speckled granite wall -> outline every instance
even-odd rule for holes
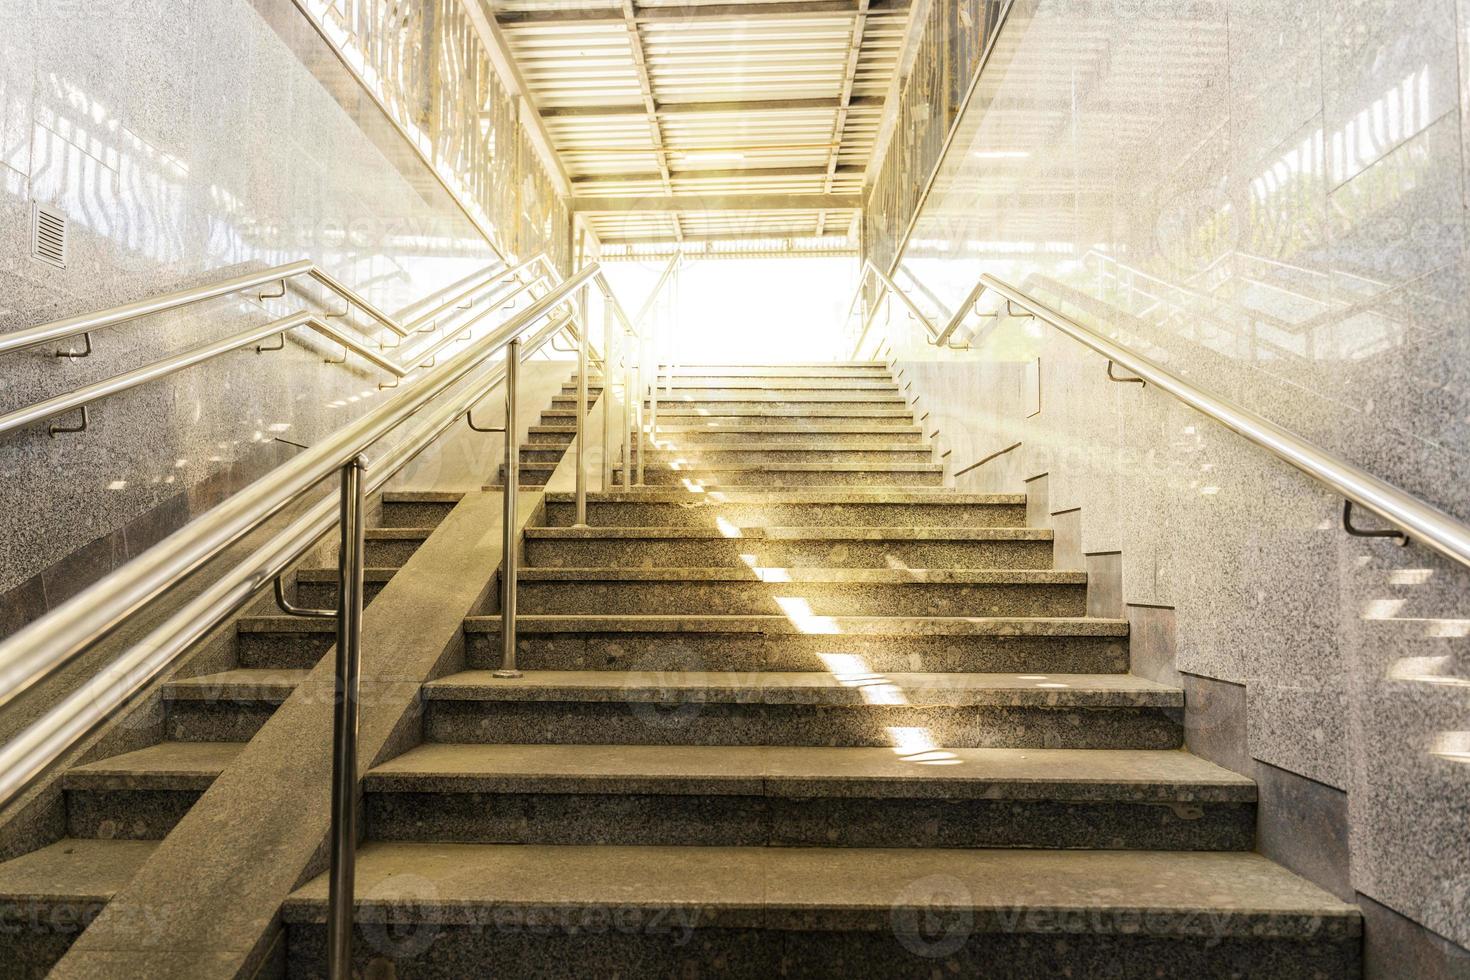
[[[1020,0],[901,264],[947,305],[958,304],[980,271],[991,271],[1207,387],[1236,400],[1457,515],[1470,520],[1470,293],[1467,289],[1466,105],[1470,105],[1470,2],[1459,0],[1113,2],[1108,0]],[[952,461],[952,472],[1018,442],[1023,445],[959,479],[966,488],[1020,490],[1025,479],[1048,472],[1049,513],[1081,508],[1081,552],[1122,551],[1125,601],[1176,609],[1179,669],[1245,687],[1249,754],[1267,764],[1347,792],[1352,887],[1462,945],[1470,942],[1470,701],[1470,574],[1419,548],[1347,538],[1339,528],[1340,499],[1158,391],[1107,381],[1104,360],[1023,318],[975,319],[972,352],[935,354],[904,321],[880,324]]]
[[[0,0],[0,330],[10,330],[255,268],[310,257],[390,311],[455,281],[494,258],[488,246],[405,145],[396,153],[370,103],[340,77],[345,72],[288,0],[88,0]],[[50,439],[44,424],[0,437],[0,635],[80,588],[292,451],[274,437],[309,443],[378,402],[380,376],[357,362],[327,366],[323,345],[294,340],[278,353],[243,351],[96,405],[89,432]],[[95,354],[83,360],[58,360],[48,347],[0,358],[0,413],[262,321],[261,309],[229,298],[182,315],[157,317],[95,334]],[[31,200],[58,206],[71,223],[69,264],[60,271],[28,257]],[[79,558],[54,564],[85,545]]]

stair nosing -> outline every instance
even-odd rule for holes
[[[1073,617],[999,617],[835,616],[823,618],[835,632],[823,635],[839,638],[844,635],[881,636],[963,635],[1009,637],[1102,637],[1123,638],[1129,635],[1129,620],[1119,618]],[[809,629],[784,615],[563,615],[521,614],[516,617],[520,634],[598,632],[731,632],[802,636],[813,636]],[[466,632],[499,632],[500,615],[470,616],[464,620]],[[904,630],[904,625],[919,625],[920,631]]]
[[[1128,674],[871,672],[849,678],[822,671],[526,671],[516,679],[496,678],[493,670],[470,669],[427,682],[422,689],[428,701],[613,703],[668,702],[674,693],[687,693],[703,703],[859,708],[870,710],[879,707],[1012,707],[1060,709],[1183,708],[1184,691]]]
[[[365,792],[489,792],[551,795],[594,792],[601,795],[750,795],[776,797],[924,798],[1074,802],[1181,802],[1248,803],[1257,801],[1255,781],[1179,750],[968,748],[936,749],[951,765],[895,764],[895,749],[870,747],[565,745],[545,744],[422,743],[366,773]],[[1131,767],[1162,764],[1174,771],[1130,778]],[[1083,759],[1107,773],[1089,775],[1075,770]],[[468,764],[448,768],[442,760],[466,755]]]

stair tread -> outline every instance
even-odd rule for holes
[[[1128,636],[1128,620],[1085,617],[908,617],[896,616],[850,617],[844,616],[822,617],[819,629],[785,615],[738,615],[712,616],[662,615],[517,615],[519,633],[580,632],[743,632],[798,635],[914,635],[975,636]],[[468,632],[499,632],[499,615],[467,617],[464,626]]]
[[[1049,528],[966,528],[934,527],[882,528],[851,526],[828,527],[812,526],[732,527],[639,526],[531,527],[526,529],[526,538],[555,540],[654,539],[803,541],[1052,541],[1055,533]]]
[[[711,493],[701,493],[673,487],[642,487],[623,490],[588,492],[587,500],[598,503],[672,503],[700,506],[715,506],[728,503],[792,504],[915,504],[953,506],[995,505],[1006,506],[1025,506],[1026,494],[988,493],[965,493],[942,488],[919,489],[882,487],[829,489],[774,488],[766,490],[747,488],[729,489]],[[575,494],[570,492],[547,492],[547,503],[575,503]]]
[[[365,529],[365,540],[425,540],[436,529],[427,527],[379,527]]]
[[[723,407],[718,410],[697,408],[695,403],[672,403],[667,406],[660,406],[660,416],[671,418],[729,418],[752,417],[801,418],[912,418],[914,412],[905,404],[896,404],[892,407],[865,407],[863,403],[852,403],[851,407],[814,409],[806,408],[770,409],[756,407],[746,408],[733,406]],[[575,408],[561,409],[553,408],[542,414],[556,416],[569,416],[575,413]]]
[[[0,864],[0,897],[9,902],[59,900],[86,902],[106,902],[131,879],[161,842],[154,840],[135,840],[64,838],[47,846]]]
[[[229,670],[183,679],[169,681],[163,688],[165,697],[176,700],[251,700],[282,701],[291,694],[310,671],[302,669],[236,668]]]
[[[457,503],[463,498],[464,494],[458,491],[403,490],[383,491],[382,498],[383,503]]]
[[[242,616],[236,621],[237,632],[247,633],[294,634],[309,633],[335,633],[337,627],[334,619],[312,618],[279,614],[279,615]]]
[[[909,434],[922,435],[922,427],[914,425],[877,425],[850,423],[817,423],[806,425],[739,425],[711,420],[705,424],[693,425],[666,425],[661,421],[649,431],[656,435],[737,434],[754,436],[765,435],[882,435]],[[531,431],[540,433],[565,433],[567,426],[536,426]],[[911,446],[927,446],[927,443],[911,442]]]
[[[880,389],[863,389],[841,392],[853,396],[844,398],[835,397],[833,392],[800,392],[769,390],[761,391],[764,397],[751,393],[738,393],[726,395],[676,395],[672,397],[661,393],[657,404],[661,411],[665,406],[734,403],[740,404],[791,403],[840,403],[846,405],[908,405],[907,400],[894,388],[891,392]],[[555,401],[569,400],[572,396],[556,395]],[[646,398],[644,404],[652,404]]]
[[[1206,802],[1254,802],[1256,793],[1254,781],[1180,750],[1147,750],[970,748],[902,749],[851,747],[676,745],[523,745],[424,743],[371,770],[365,779],[368,792],[418,791],[659,793],[794,796],[860,796],[1073,800],[1156,800]]]
[[[758,452],[861,452],[865,453],[884,452],[903,453],[928,452],[931,448],[926,444],[909,442],[879,443],[859,445],[837,442],[817,442],[805,443],[784,441],[762,442],[753,440],[731,445],[714,445],[696,447],[701,452],[735,453]],[[656,442],[648,448],[651,454],[672,455],[687,451],[694,451],[695,447],[659,447]]]
[[[673,691],[688,692],[707,702],[790,704],[891,705],[1089,706],[1181,707],[1184,701],[1182,690],[1129,674],[989,673],[710,671],[525,671],[520,679],[495,678],[493,670],[471,669],[425,683],[425,697],[440,700],[531,701],[543,700],[632,701],[663,700]]]
[[[1053,931],[1065,924],[1052,917],[1007,916],[1021,909],[1142,913],[1151,930],[1198,920],[1203,909],[1220,914],[1209,917],[1210,935],[1322,939],[1326,918],[1341,936],[1360,930],[1360,911],[1259,855],[1235,852],[1090,851],[668,846],[577,846],[374,842],[357,852],[357,888],[360,911],[407,904],[443,923],[480,905],[499,909],[569,907],[696,909],[700,928],[722,923],[796,929],[820,928],[823,921],[851,928],[889,930],[896,906],[954,907],[993,912],[999,921],[980,920],[979,928]],[[281,912],[288,922],[321,922],[326,911],[328,877],[322,874],[289,897]],[[1139,916],[1101,914],[1079,919],[1092,932],[1134,932]],[[937,875],[955,886],[913,893],[913,881]]]
[[[339,579],[341,573],[336,567],[330,568],[304,568],[297,570],[298,581],[313,583],[329,582],[335,584]],[[385,582],[391,579],[399,569],[394,566],[366,566],[364,570],[364,582]]]
[[[882,472],[907,473],[936,473],[944,471],[943,464],[928,462],[848,462],[830,463],[808,462],[740,464],[681,465],[677,466],[649,459],[645,464],[645,469],[657,469],[688,473],[692,475],[711,473],[782,472]],[[619,464],[613,468],[620,472],[622,468]]]
[[[790,583],[944,584],[971,584],[1084,585],[1088,582],[1087,572],[1049,569],[926,569],[793,567],[767,568],[738,566],[720,567],[534,567],[518,569],[520,581],[675,581],[732,582],[773,584]]]
[[[204,790],[234,761],[246,742],[210,742],[167,741],[72,768],[62,776],[63,789],[115,790],[119,789]]]

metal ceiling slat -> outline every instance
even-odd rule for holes
[[[780,238],[853,224],[853,210],[821,207],[818,202],[843,203],[861,188],[907,25],[909,0],[765,0],[692,4],[685,0],[488,0],[579,200],[649,202],[647,211],[583,212],[598,236],[707,236],[727,232],[746,238],[765,231]],[[732,209],[741,197],[782,202],[782,210]],[[716,198],[727,210],[700,209],[700,197]],[[812,208],[801,207],[801,195],[814,196]],[[669,204],[671,195],[691,200]]]

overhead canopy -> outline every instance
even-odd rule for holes
[[[818,238],[853,234],[863,179],[908,26],[909,0],[750,0],[716,3],[634,0],[491,0],[489,6],[570,181],[574,206],[606,245],[686,241]]]

